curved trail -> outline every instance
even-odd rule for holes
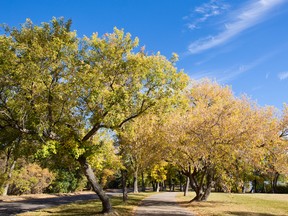
[[[145,198],[137,208],[136,211],[135,216],[150,216],[148,215],[157,216],[170,216],[174,215],[179,216],[193,216],[193,214],[177,204],[176,199],[176,194],[178,193],[172,192],[161,192],[163,193],[155,194]]]

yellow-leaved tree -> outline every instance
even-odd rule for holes
[[[236,181],[241,182],[242,174],[252,168],[246,168],[246,165],[259,163],[259,158],[263,158],[263,153],[260,147],[264,142],[267,142],[267,128],[274,120],[273,113],[268,109],[261,109],[245,97],[235,98],[229,86],[222,86],[208,79],[192,83],[191,88],[187,94],[190,104],[189,108],[176,111],[171,117],[166,127],[166,142],[170,147],[171,161],[181,169],[183,174],[189,177],[191,186],[195,191],[196,195],[193,201],[200,201],[207,200],[212,188],[216,182],[220,182],[223,188],[231,188],[231,177]]]

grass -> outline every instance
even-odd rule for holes
[[[101,215],[102,206],[100,200],[90,200],[92,201],[78,202],[45,209],[38,210],[33,212],[28,212],[17,215],[21,216],[77,216],[84,216]],[[122,196],[114,196],[110,198],[114,211],[108,215],[130,216],[134,215],[135,206],[136,208],[141,201],[141,200],[150,195],[152,193],[146,192],[147,193],[129,194],[128,202],[124,203],[122,200]]]
[[[195,195],[192,191],[188,196],[184,197],[182,193],[177,196],[179,202],[181,202],[181,205],[187,207],[191,211],[198,216],[215,215],[219,215],[223,216],[227,215],[246,216],[246,215],[253,216],[283,216],[288,215],[288,194],[239,194],[217,193],[212,193],[206,202],[198,202],[188,203]]]

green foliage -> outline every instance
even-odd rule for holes
[[[54,193],[67,193],[76,191],[83,190],[87,183],[87,180],[83,178],[83,176],[78,172],[72,172],[68,170],[63,170],[58,170],[57,174],[56,174],[55,178],[51,183],[47,189],[47,192]]]
[[[95,171],[96,172],[101,184],[104,188],[106,188],[110,181],[114,180],[115,178],[115,174],[122,168],[122,164],[119,155],[117,155],[117,148],[115,148],[115,138],[112,134],[110,130],[102,130],[97,133],[93,138],[96,144],[92,146],[89,150],[87,148],[86,153],[87,151],[94,152],[88,158],[89,161],[91,165]]]
[[[71,21],[66,22],[62,19],[53,18],[49,23],[43,23],[39,26],[34,25],[31,20],[27,20],[20,29],[7,27],[6,35],[1,35],[1,59],[0,72],[1,104],[0,123],[3,128],[10,128],[28,136],[32,140],[38,140],[34,143],[40,157],[46,157],[50,154],[60,154],[64,152],[71,155],[76,160],[82,155],[88,157],[93,154],[91,147],[96,144],[91,138],[101,128],[107,128],[114,129],[121,126],[126,122],[162,103],[175,100],[176,97],[187,84],[187,76],[177,70],[174,65],[176,58],[171,62],[159,53],[152,55],[134,51],[138,44],[138,38],[133,39],[130,34],[116,28],[113,33],[105,34],[100,38],[96,32],[91,38],[86,37],[82,39],[76,38],[76,33],[70,31]]]

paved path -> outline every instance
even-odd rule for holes
[[[150,216],[148,215],[155,216],[168,216],[166,215],[175,216],[193,216],[193,214],[185,209],[185,208],[178,205],[176,201],[176,194],[178,193],[172,192],[162,192],[157,194],[156,194],[145,198],[137,208],[136,211],[136,216]]]

